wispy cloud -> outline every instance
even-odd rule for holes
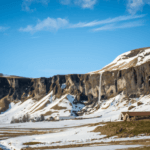
[[[60,3],[64,5],[69,5],[71,2],[71,0],[60,0]]]
[[[100,26],[92,30],[93,31],[109,30],[114,29],[124,28],[128,28],[132,27],[141,26],[145,24],[141,21],[141,19],[146,16],[144,14],[142,15],[137,15],[119,16],[114,18],[110,18],[102,20],[93,21],[89,22],[80,22],[76,24],[73,24],[68,21],[68,20],[60,18],[55,19],[53,18],[48,17],[42,21],[38,21],[38,22],[35,26],[31,25],[27,25],[27,27],[23,28],[22,27],[18,30],[22,32],[27,32],[34,33],[38,31],[52,31],[50,32],[56,31],[63,28],[83,28],[87,27],[90,28],[98,26]],[[122,24],[120,26],[120,23],[124,23]],[[136,24],[137,22],[137,26]],[[105,26],[102,26],[103,25]]]
[[[3,32],[7,30],[8,29],[10,28],[8,27],[0,26],[0,32]]]
[[[27,27],[23,28],[22,27],[18,30],[24,32],[29,32],[33,33],[35,32],[44,30],[49,31],[57,31],[59,29],[64,27],[68,25],[68,21],[66,19],[58,18],[57,19],[51,18],[47,17],[49,18],[44,19],[43,21],[39,21],[35,26],[29,25]]]
[[[81,7],[85,9],[86,8],[92,9],[97,2],[97,0],[60,0],[60,3],[64,5],[66,5],[73,4]]]
[[[119,24],[121,25],[112,24],[106,25],[98,28],[92,29],[93,32],[102,31],[107,31],[119,29],[131,28],[136,27],[143,26],[144,24],[144,22],[142,21],[132,21],[134,22],[130,22]]]
[[[70,25],[70,28],[77,28],[90,27],[100,25],[114,23],[118,22],[131,20],[136,19],[142,18],[146,15],[135,15],[131,16],[133,15],[130,15],[126,16],[121,16],[113,18],[110,18],[98,21],[94,21],[86,23],[84,22],[80,22],[76,24]]]
[[[97,2],[97,0],[75,0],[75,2],[73,2],[77,5],[81,6],[83,8],[88,8],[92,9]]]
[[[135,12],[142,11],[144,5],[149,4],[150,6],[150,0],[127,0],[127,11],[131,14],[135,14],[137,13]]]
[[[46,5],[51,1],[49,0],[23,0],[22,5],[22,10],[24,11],[28,11],[32,12],[36,9],[31,9],[30,7],[32,3],[40,3]]]

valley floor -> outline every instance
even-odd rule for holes
[[[125,149],[139,147],[137,148],[144,149],[141,147],[145,146],[145,148],[150,145],[150,122],[149,120],[129,122],[100,122],[100,117],[95,119],[71,120],[58,121],[54,122],[48,122],[30,123],[10,124],[6,124],[0,125],[0,147],[5,150],[25,150],[48,149],[55,149],[80,150],[89,149],[87,150],[96,149],[108,150]]]
[[[41,102],[43,106],[49,99],[50,94],[35,104],[30,99],[23,103],[18,103],[12,105],[9,110],[0,115],[0,147],[5,150],[25,150],[48,149],[59,149],[76,150],[85,149],[90,150],[94,147],[96,149],[108,150],[125,149],[131,149],[136,147],[136,149],[150,149],[149,144],[150,146],[150,120],[136,121],[128,122],[118,121],[119,116],[121,112],[132,111],[150,111],[150,95],[142,96],[138,98],[130,99],[124,99],[124,95],[121,93],[115,97],[105,101],[101,101],[101,107],[97,110],[88,114],[81,116],[71,120],[50,121],[21,123],[10,124],[12,117],[18,116],[27,112],[32,112],[33,117],[35,114],[40,114],[49,110],[53,107],[59,103],[62,107],[66,106],[65,110],[59,110],[59,114],[63,114],[65,116],[71,115],[65,112],[67,109],[68,111],[75,107],[75,106],[70,106],[69,102],[73,105],[72,102],[75,98],[72,96],[68,96],[68,102],[65,96],[60,99],[58,99],[52,103],[48,104],[46,108],[42,109],[41,104]],[[31,108],[34,109],[31,104],[33,103],[36,107],[37,111],[32,111]],[[80,109],[77,106],[76,109]],[[130,110],[130,106],[132,109]]]

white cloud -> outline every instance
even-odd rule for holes
[[[77,5],[81,6],[83,8],[91,8],[89,9],[93,8],[93,7],[97,2],[97,0],[76,0],[73,2]]]
[[[84,22],[80,22],[76,24],[70,25],[70,28],[79,28],[86,27],[90,27],[98,25],[106,24],[118,22],[130,20],[141,18],[142,18],[146,15],[132,15],[134,16],[129,15],[127,16],[121,16],[113,18],[109,18],[104,20],[98,21],[94,21],[86,23]]]
[[[8,27],[6,27],[0,26],[0,32],[3,32],[7,30],[8,29],[10,28]]]
[[[60,0],[60,3],[64,5],[67,5],[72,4],[77,5],[85,9],[85,8],[89,8],[92,9],[97,2],[97,0]]]
[[[46,5],[51,1],[49,0],[23,0],[22,5],[22,10],[25,11],[33,11],[36,9],[30,9],[31,4],[34,3],[40,3]]]
[[[92,30],[93,32],[100,31],[106,31],[118,29],[130,28],[142,26],[144,25],[143,21],[132,21],[134,22],[130,22],[124,23],[119,25],[113,24],[106,25],[99,28],[94,29]]]
[[[108,30],[122,28],[127,28],[139,26],[145,25],[139,19],[143,18],[146,15],[129,15],[127,16],[121,16],[113,18],[109,18],[104,20],[96,21],[86,22],[80,22],[76,24],[71,24],[68,20],[60,18],[54,19],[49,17],[43,20],[44,21],[39,21],[35,26],[29,25],[28,26],[24,28],[20,28],[19,31],[25,32],[29,32],[34,33],[38,31],[56,31],[62,28],[82,28],[87,27],[91,28],[92,27],[104,25],[104,26],[91,30],[94,31]],[[128,22],[133,20],[135,20],[134,22],[130,22],[130,23]],[[122,22],[124,23],[120,25],[117,25],[121,23]],[[137,22],[137,26],[136,24]]]
[[[150,6],[150,0],[127,0],[127,10],[130,14],[134,14],[139,11],[142,11],[143,7],[145,4],[149,4]]]
[[[66,19],[58,18],[56,19],[50,18],[49,17],[45,19],[43,21],[39,21],[35,26],[28,25],[26,28],[20,28],[19,31],[25,32],[29,32],[33,33],[39,31],[45,30],[50,31],[56,31],[61,28],[63,28],[68,25],[68,21]]]

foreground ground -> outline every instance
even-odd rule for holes
[[[132,111],[150,111],[150,95],[142,97],[129,100],[123,100],[124,98],[122,94],[117,96],[106,101],[102,101],[100,109],[99,109],[92,113],[78,117],[73,120],[52,121],[34,122],[22,123],[10,124],[12,117],[22,114],[28,110],[27,102],[31,102],[31,100],[18,104],[14,104],[14,106],[7,111],[0,115],[0,147],[6,150],[15,150],[46,149],[56,149],[58,148],[70,150],[82,150],[86,149],[91,150],[94,145],[94,149],[104,149],[109,150],[134,148],[139,149],[150,149],[148,146],[150,145],[150,121],[148,120],[129,122],[119,122],[117,121],[121,112],[129,111],[129,108],[132,107]],[[62,99],[58,99],[58,100],[50,104],[45,111],[54,105],[56,102],[60,104]],[[66,113],[66,109],[58,111],[62,114]],[[68,99],[72,102],[74,96],[70,96]],[[47,97],[42,100],[43,104],[47,99]],[[38,107],[42,106],[38,103],[42,103],[41,102],[37,102]],[[66,99],[63,104],[66,104]],[[42,114],[44,112],[41,110]],[[70,105],[67,106],[70,108]],[[35,112],[38,113],[39,111]]]
[[[89,150],[94,147],[95,149],[99,149],[99,148],[111,150],[114,149],[130,149],[134,148],[139,149],[150,149],[149,144],[150,146],[150,121],[148,120],[128,122],[99,122],[99,118],[94,119],[72,120],[57,121],[55,122],[28,123],[12,124],[6,124],[0,125],[0,147],[3,147],[3,149],[24,150],[47,149],[56,149],[79,150],[85,148]]]

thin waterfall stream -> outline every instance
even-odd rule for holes
[[[100,73],[99,88],[99,95],[98,104],[100,104],[101,96],[101,90],[102,78],[102,73]]]

